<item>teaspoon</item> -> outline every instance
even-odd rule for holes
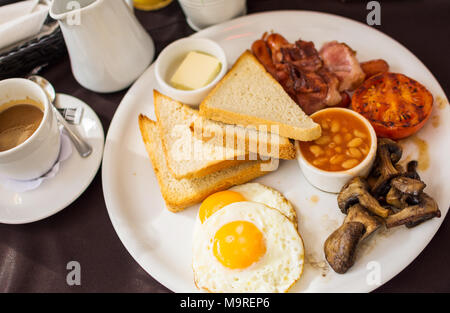
[[[49,81],[42,77],[37,75],[33,75],[26,78],[38,84],[44,91],[46,93],[55,113],[57,118],[60,123],[65,129],[69,137],[73,143],[80,155],[84,158],[88,157],[92,152],[92,147],[86,142],[73,130],[72,130],[70,126],[65,119],[61,114],[55,107],[54,102],[56,97],[56,93],[54,88]]]

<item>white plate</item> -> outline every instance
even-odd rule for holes
[[[96,113],[85,103],[78,99],[68,95],[58,94],[56,100],[57,107],[83,107],[83,118],[81,124],[76,126],[72,125],[84,139],[86,139],[93,148],[93,152],[88,158],[84,159],[80,156],[72,144],[73,151],[71,156],[66,160],[61,163],[60,169],[55,177],[45,181],[35,190],[20,193],[7,190],[0,185],[0,222],[10,224],[21,224],[33,222],[46,218],[60,211],[69,205],[79,197],[89,185],[95,176],[101,163],[104,144],[104,134],[102,125]]]
[[[279,170],[257,180],[281,191],[296,207],[299,218],[299,229],[305,242],[307,261],[303,277],[292,289],[293,292],[368,292],[389,280],[414,260],[430,241],[444,219],[450,200],[448,181],[450,172],[448,135],[450,131],[450,110],[444,92],[428,69],[410,52],[394,40],[374,29],[349,19],[327,14],[302,11],[281,11],[246,16],[207,29],[195,34],[194,37],[207,37],[216,41],[225,49],[230,64],[259,37],[266,31],[273,30],[282,34],[291,42],[300,38],[313,41],[319,49],[324,42],[332,40],[344,41],[357,51],[360,61],[378,58],[387,59],[393,72],[400,72],[416,79],[427,87],[437,99],[444,101],[446,105],[435,105],[433,115],[440,115],[440,126],[435,128],[430,120],[418,135],[428,142],[431,162],[429,169],[420,174],[428,186],[425,190],[437,200],[443,216],[427,222],[411,230],[401,227],[379,233],[360,248],[355,265],[344,275],[338,275],[324,265],[323,244],[328,235],[341,224],[343,217],[337,206],[336,196],[319,191],[306,182],[295,160],[282,162]],[[155,175],[141,139],[137,122],[138,114],[143,113],[154,119],[152,91],[156,86],[153,65],[134,85],[123,100],[114,117],[107,137],[102,171],[104,194],[110,218],[118,235],[131,255],[148,273],[168,288],[176,292],[195,292],[191,263],[191,235],[198,205],[175,215],[167,211],[160,193]],[[407,142],[404,157],[416,158],[416,149],[412,143]],[[312,195],[318,197],[318,203],[311,200]],[[380,280],[376,280],[376,272],[380,273]]]

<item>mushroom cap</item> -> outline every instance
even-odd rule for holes
[[[379,138],[378,141],[378,146],[377,150],[382,149],[387,149],[390,153],[390,157],[393,164],[395,164],[401,159],[403,150],[401,146],[396,142],[395,141],[388,138]]]
[[[349,222],[344,224],[330,235],[325,242],[324,247],[324,251],[326,259],[335,272],[343,274],[354,264],[354,257],[357,246],[365,231],[365,228],[363,224],[359,222]]]
[[[417,160],[413,160],[407,163],[407,171],[405,174],[405,176],[415,179],[420,180],[420,177],[417,171],[418,163],[418,161]]]
[[[389,211],[381,206],[375,198],[369,193],[368,189],[369,187],[367,181],[363,178],[358,176],[353,178],[343,186],[337,198],[339,207],[344,214],[347,214],[349,207],[355,204],[359,203],[371,212],[382,217],[387,217]]]
[[[413,196],[417,196],[421,194],[426,186],[426,184],[422,181],[404,176],[398,176],[400,177],[393,178],[391,182],[392,187],[396,188],[396,189],[402,193],[407,194]]]
[[[368,190],[368,185],[366,181],[361,177],[357,176],[348,181],[342,188],[337,198],[339,207],[341,211],[345,214],[347,214],[348,208],[353,205],[359,203],[359,196],[363,193]]]
[[[390,188],[390,182],[392,178],[402,174],[403,169],[395,166],[400,159],[402,155],[402,148],[395,141],[385,138],[380,138],[378,141],[377,155],[376,160],[376,165],[372,173],[374,175],[378,177],[377,181],[373,185],[371,191],[374,196],[378,198],[386,195]]]
[[[408,206],[399,212],[395,214],[389,216],[386,220],[386,227],[390,228],[395,226],[406,225],[409,227],[413,227],[429,219],[436,217],[440,217],[441,213],[435,200],[431,197],[425,193],[420,194],[420,200],[419,204]]]

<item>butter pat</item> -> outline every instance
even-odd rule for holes
[[[187,55],[170,80],[170,84],[177,89],[188,90],[193,90],[201,88],[209,84],[217,76],[221,69],[221,62],[216,58],[208,54],[192,51]]]

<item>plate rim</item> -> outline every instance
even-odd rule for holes
[[[156,265],[152,265],[153,270],[147,270],[141,263],[141,261],[134,257],[131,251],[131,245],[124,244],[129,240],[124,238],[124,234],[118,231],[119,227],[114,219],[112,209],[114,205],[109,197],[108,192],[110,187],[107,181],[109,174],[106,169],[109,163],[110,137],[114,135],[115,130],[111,126],[117,123],[118,116],[123,114],[121,112],[126,110],[128,99],[133,92],[136,84],[155,66],[153,62],[136,81],[135,81],[121,101],[111,121],[105,141],[102,166],[102,181],[103,193],[108,214],[110,220],[116,233],[127,251],[133,259],[143,270],[160,284],[173,292],[184,292],[177,289],[179,288],[165,278],[167,270]],[[419,58],[400,42],[379,30],[354,19],[331,13],[306,10],[276,10],[274,11],[266,11],[249,14],[218,24],[209,27],[183,38],[192,37],[207,37],[208,33],[224,27],[229,24],[255,16],[278,14],[280,15],[287,14],[296,14],[296,13],[328,16],[362,26],[367,30],[374,31],[386,39],[396,44],[398,48],[402,49],[414,58],[417,63],[421,65],[434,80],[438,88],[436,91],[440,93],[448,103],[448,98],[440,83],[429,69]],[[380,287],[405,270],[423,251],[427,247],[438,231],[447,215],[447,210],[441,217],[438,222],[438,226],[434,229],[431,235],[415,257],[408,261],[403,263],[402,269],[398,271],[394,270],[383,278],[383,284],[374,286],[368,284],[366,288],[356,289],[350,289],[347,291],[362,292],[370,292]]]

